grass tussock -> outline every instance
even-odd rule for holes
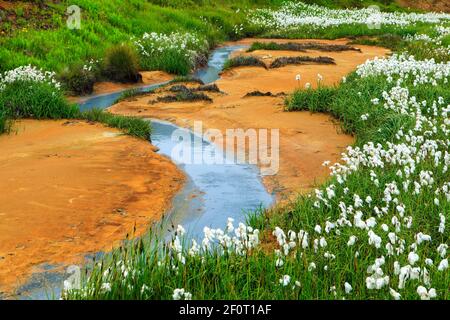
[[[283,92],[277,94],[273,94],[272,92],[262,92],[258,90],[250,92],[248,92],[244,97],[244,98],[249,97],[274,97],[283,96],[286,94]]]
[[[361,53],[361,49],[348,45],[327,44],[316,42],[299,43],[291,42],[285,43],[267,42],[269,43],[261,42],[254,42],[248,50],[248,52],[259,50],[285,51],[292,51],[305,52],[308,50],[313,50],[327,52],[357,51]]]
[[[191,89],[185,86],[186,85],[178,84],[180,85],[175,85],[169,88],[168,91],[178,93],[185,93],[193,91],[193,89]]]
[[[204,93],[200,92],[196,92],[189,90],[187,91],[181,91],[174,95],[166,95],[158,97],[154,100],[149,101],[150,104],[161,103],[185,102],[193,102],[200,101],[213,102],[213,99]]]
[[[116,104],[122,101],[133,98],[136,98],[140,96],[148,94],[148,92],[144,92],[139,90],[135,88],[131,88],[133,89],[128,89],[122,92],[120,96],[118,97],[114,103],[115,104]]]
[[[9,119],[7,116],[5,111],[4,110],[0,110],[0,134],[10,132],[11,126],[11,124]]]
[[[204,85],[205,84],[201,79],[191,76],[178,76],[176,77],[170,81],[170,84],[177,83],[181,83],[185,82],[192,83],[196,83],[200,85]]]
[[[446,62],[450,61],[450,57],[448,49],[450,45],[450,34],[442,38],[442,40],[436,41],[412,40],[408,40],[404,37],[393,34],[386,34],[374,37],[359,37],[354,39],[349,43],[384,47],[396,52],[404,52],[409,54],[420,60],[429,59],[433,59],[438,62]]]
[[[319,56],[319,57],[300,56],[298,57],[281,57],[277,58],[270,64],[269,68],[279,68],[288,65],[314,64],[336,64],[334,59],[330,57]]]
[[[185,93],[190,92],[207,92],[222,93],[222,92],[219,88],[214,82],[213,84],[201,85],[197,87],[192,88],[188,88],[187,86],[181,84],[179,85],[175,85],[169,88],[168,91],[173,92],[181,92]]]
[[[330,112],[330,107],[334,101],[337,89],[333,87],[328,87],[320,86],[316,89],[312,89],[298,90],[293,94],[287,98],[285,103],[287,111],[299,111],[308,110],[312,112]]]
[[[55,89],[51,84],[45,83],[35,83],[28,81],[16,81],[6,86],[0,93],[0,113],[3,113],[7,118],[12,119],[32,118],[35,119],[52,119],[73,118],[77,116],[78,112],[78,108],[74,105],[69,104],[61,91]]]
[[[127,45],[120,45],[114,46],[108,49],[106,53],[104,62],[103,71],[107,78],[114,81],[127,83],[128,82],[134,83],[142,81],[142,77],[139,73],[139,59],[137,54],[133,48]]]
[[[228,70],[228,69],[246,66],[250,66],[261,67],[265,69],[267,69],[267,67],[265,63],[260,59],[256,57],[251,56],[247,56],[239,55],[241,56],[234,57],[226,61],[224,65],[224,70]]]
[[[219,88],[215,83],[211,84],[205,85],[198,86],[200,87],[195,88],[196,91],[202,91],[211,92],[222,93],[222,92]]]
[[[92,94],[94,89],[94,85],[97,79],[94,73],[87,69],[82,66],[77,65],[66,69],[60,74],[59,78],[65,90],[70,93],[76,95],[85,95]]]
[[[382,34],[384,35],[370,37],[366,36],[356,37],[349,42],[349,44],[358,44],[365,45],[378,46],[388,48],[395,51],[399,51],[405,43],[402,36],[395,34]]]
[[[84,111],[78,116],[80,119],[94,122],[98,122],[112,128],[116,128],[120,130],[126,134],[132,136],[145,140],[149,140],[151,136],[151,127],[150,122],[140,118],[127,116],[115,115],[100,109],[91,109],[93,110]]]

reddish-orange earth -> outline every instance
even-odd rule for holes
[[[402,6],[407,8],[418,9],[427,11],[442,12],[450,12],[450,1],[446,0],[397,0],[397,3]]]
[[[270,192],[275,192],[279,199],[290,198],[296,194],[309,190],[328,177],[328,170],[321,165],[325,160],[338,161],[344,148],[353,142],[353,137],[339,133],[339,127],[330,116],[322,114],[312,114],[308,112],[284,112],[284,97],[244,97],[247,93],[257,90],[264,92],[270,91],[274,94],[291,92],[309,82],[314,88],[317,84],[318,74],[323,76],[322,85],[334,85],[340,82],[343,76],[347,75],[368,59],[384,56],[390,52],[384,48],[365,46],[356,46],[363,51],[328,52],[308,51],[307,53],[287,51],[270,51],[238,52],[233,55],[240,54],[258,56],[268,65],[275,57],[288,56],[328,56],[335,59],[337,65],[290,65],[280,68],[266,70],[260,67],[240,67],[224,72],[216,83],[225,94],[208,93],[213,99],[213,103],[203,102],[148,103],[159,95],[167,94],[166,89],[161,90],[156,94],[130,99],[112,106],[109,110],[118,114],[157,118],[173,122],[184,127],[192,127],[195,121],[202,121],[205,129],[211,128],[220,130],[226,137],[225,130],[239,128],[246,130],[250,128],[259,129],[280,129],[280,149],[279,153],[280,163],[279,171],[276,175],[264,177],[264,183]],[[316,40],[245,39],[231,44],[250,44],[255,41],[298,42],[309,42],[314,41],[330,44],[347,44],[345,39],[333,41]],[[296,74],[301,74],[301,81],[296,81]],[[224,141],[216,141],[221,145]]]
[[[155,153],[148,142],[123,135],[119,131],[102,125],[76,121],[36,121],[28,120],[15,123],[16,134],[0,135],[0,291],[8,296],[30,276],[43,263],[64,265],[82,263],[86,254],[110,249],[131,233],[136,224],[136,236],[146,231],[150,223],[159,220],[170,204],[173,196],[183,184],[184,176],[170,160]]]

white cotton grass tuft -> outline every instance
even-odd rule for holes
[[[280,284],[285,287],[288,286],[291,280],[291,277],[288,275],[284,275],[279,281]]]
[[[4,90],[7,85],[17,82],[45,83],[53,86],[55,90],[59,90],[61,88],[61,84],[56,80],[56,75],[54,72],[44,71],[35,67],[31,65],[24,66],[18,67],[12,70],[4,72],[2,75],[0,72],[0,92]]]
[[[172,297],[173,297],[173,300],[192,300],[192,294],[186,291],[185,289],[181,288],[176,288],[178,289],[174,289]]]
[[[420,14],[416,13],[392,12],[385,12],[375,11],[371,8],[353,9],[331,9],[316,5],[306,4],[302,2],[287,2],[277,9],[262,8],[250,11],[249,21],[253,24],[259,26],[283,31],[301,27],[310,27],[316,29],[321,29],[329,27],[338,27],[342,25],[365,25],[369,24],[374,25],[394,26],[397,28],[403,28],[419,22],[426,23],[432,23],[443,22],[449,19],[449,15],[444,13],[435,13],[433,12]],[[446,29],[436,29],[444,34]]]
[[[417,293],[419,296],[421,300],[430,300],[437,297],[436,289],[432,288],[428,290],[424,287],[423,286],[419,286],[417,289]]]

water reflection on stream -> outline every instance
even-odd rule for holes
[[[224,161],[224,164],[180,164],[179,167],[189,176],[185,189],[173,200],[173,207],[169,215],[170,219],[175,225],[182,224],[193,238],[203,235],[203,226],[218,228],[224,228],[228,217],[233,217],[236,221],[245,222],[245,213],[263,206],[268,207],[272,202],[272,196],[268,194],[263,185],[259,173],[259,169],[253,165],[232,163]],[[160,153],[170,157],[174,146],[179,142],[172,140],[172,133],[179,128],[173,124],[156,121],[152,121],[154,132],[152,136],[153,144],[160,148]],[[211,146],[220,154],[219,150],[209,142],[204,140],[199,144],[195,144],[192,132],[185,130],[191,137],[191,144],[192,152],[198,154],[206,153]]]

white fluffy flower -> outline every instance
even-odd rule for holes
[[[443,271],[447,269],[448,267],[448,259],[443,259],[439,264],[438,269],[439,271]]]
[[[394,290],[395,289],[390,288],[390,295],[396,300],[400,300],[401,298],[401,294]]]
[[[355,243],[357,239],[357,237],[353,235],[351,236],[350,237],[347,243],[347,246],[353,246]]]
[[[414,252],[410,252],[408,255],[408,260],[411,265],[414,265],[419,259],[419,258],[418,254]]]
[[[111,291],[111,287],[110,283],[102,283],[101,287],[101,291],[102,290],[106,292],[110,292]]]
[[[284,275],[279,281],[279,282],[282,286],[286,286],[290,283],[291,279],[292,278],[288,275]]]
[[[351,294],[349,293],[353,290],[351,285],[347,282],[345,282],[344,286],[346,294]]]
[[[424,287],[423,286],[419,286],[417,289],[417,294],[420,296],[421,300],[429,300],[436,297],[437,296],[436,291],[434,288],[432,288],[428,290]]]
[[[192,294],[186,291],[182,287],[181,289],[177,288],[178,289],[175,289],[172,296],[173,298],[173,300],[192,300]]]

